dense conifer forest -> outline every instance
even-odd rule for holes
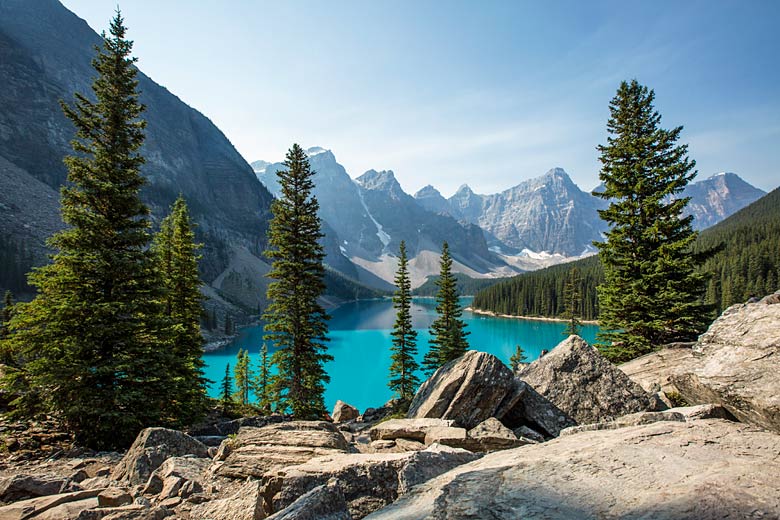
[[[505,280],[504,278],[474,278],[462,273],[454,273],[453,275],[457,282],[457,290],[458,296],[472,296],[476,294],[480,291]],[[417,296],[430,297],[435,296],[438,290],[436,283],[440,276],[436,275],[434,276],[429,276],[425,282],[413,291],[413,295]]]
[[[720,223],[702,232],[693,249],[698,252],[723,244],[723,248],[704,263],[703,270],[713,275],[708,284],[705,301],[715,306],[714,313],[719,313],[728,306],[745,301],[752,296],[760,296],[776,291],[780,286],[780,187]],[[603,269],[597,256],[588,258],[520,275],[482,290],[475,295],[473,307],[502,314],[550,317],[561,317],[564,313],[564,286],[572,267],[579,267],[581,275],[580,288],[582,296],[582,319],[599,319],[596,287],[604,281]]]

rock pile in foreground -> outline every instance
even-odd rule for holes
[[[778,419],[780,334],[780,293],[762,302],[731,307],[692,348],[665,349],[616,369],[581,339],[572,336],[515,375],[492,355],[473,351],[439,369],[417,392],[406,419],[388,418],[397,415],[397,402],[362,413],[340,401],[332,414],[340,421],[290,421],[280,417],[248,418],[198,429],[198,435],[207,445],[182,432],[160,428],[144,429],[123,457],[109,454],[87,460],[67,459],[0,468],[0,519],[131,519],[297,520],[533,518],[559,519],[580,518],[780,518],[780,456],[780,423]],[[669,402],[674,395],[691,406],[666,409],[656,396]]]
[[[780,513],[780,481],[767,475],[780,475],[780,436],[747,425],[711,419],[688,422],[661,422],[612,430],[583,432],[564,436],[539,445],[531,445],[487,455],[479,460],[459,467],[419,486],[386,508],[365,518],[373,520],[454,520],[484,518],[512,520],[520,518],[566,519],[607,518],[697,519],[748,518],[777,518]]]

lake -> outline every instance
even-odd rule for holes
[[[331,379],[325,394],[326,405],[330,411],[338,398],[364,411],[367,407],[379,407],[393,396],[387,386],[391,341],[390,333],[395,319],[395,312],[390,299],[352,301],[330,311],[329,353],[335,358],[325,366]],[[491,317],[464,311],[463,318],[471,335],[467,337],[472,349],[488,352],[507,362],[518,344],[522,345],[530,361],[535,360],[543,349],[550,350],[563,340],[564,323],[547,321]],[[243,328],[235,341],[225,349],[204,354],[206,376],[214,382],[209,393],[216,398],[219,394],[218,386],[224,375],[226,364],[231,363],[231,372],[239,349],[248,349],[253,362],[256,367],[262,342],[262,326]],[[420,363],[428,348],[428,328],[435,317],[435,300],[428,298],[415,298],[412,307],[413,324],[418,333],[418,360]],[[581,336],[591,344],[594,340],[599,328],[595,325],[583,325]],[[462,306],[469,305],[472,298],[461,298]],[[269,344],[269,353],[274,350]],[[420,374],[421,382],[425,378]]]

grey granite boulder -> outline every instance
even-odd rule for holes
[[[164,428],[147,428],[141,431],[130,448],[113,470],[111,478],[115,480],[127,482],[134,485],[146,483],[152,472],[160,466],[166,459],[176,456],[192,455],[196,457],[208,458],[208,449],[205,445],[183,432]]]
[[[689,369],[695,361],[690,345],[680,348],[672,348],[666,347],[617,366],[631,379],[637,383],[646,391],[650,393],[662,392],[667,393],[679,392],[671,381],[671,377]]]
[[[219,476],[243,479],[250,477],[260,478],[272,469],[303,463],[314,457],[339,454],[348,451],[348,445],[343,435],[332,423],[321,421],[291,421],[258,428],[247,427],[241,428],[235,438],[224,440],[209,470]]]
[[[333,480],[328,483],[318,486],[304,494],[291,504],[280,511],[269,516],[267,520],[354,520],[348,509],[348,505],[341,489],[337,481]]]
[[[435,418],[416,418],[414,419],[393,419],[379,423],[371,428],[369,433],[372,440],[389,440],[402,438],[420,441],[424,441],[428,432],[434,428],[451,427],[454,421]]]
[[[76,491],[81,490],[80,486],[66,477],[39,475],[16,474],[0,480],[0,502],[13,502],[21,500]]]
[[[726,310],[710,327],[693,348],[693,364],[686,370],[671,377],[672,382],[689,404],[719,403],[741,421],[751,423],[780,434],[780,319],[780,305],[772,298],[766,298],[760,302],[733,306]]]
[[[359,411],[354,407],[340,400],[335,403],[332,415],[333,421],[337,423],[357,419],[360,415]]]
[[[220,498],[196,505],[192,508],[189,517],[193,519],[236,520],[262,520],[267,516],[263,511],[261,489],[260,482],[250,480],[242,484],[230,497]]]
[[[412,488],[457,466],[474,460],[479,456],[466,451],[438,445],[433,445],[425,450],[405,453],[344,453],[314,458],[302,464],[282,468],[267,474],[263,480],[265,484],[262,494],[266,499],[265,507],[268,514],[278,512],[287,508],[302,496],[318,487],[331,482],[336,482],[348,505],[348,510],[352,517],[358,519],[392,502]],[[334,497],[328,493],[329,500]]]
[[[496,416],[496,412],[501,406],[504,400],[515,388],[514,375],[500,360],[491,354],[475,351],[469,351],[463,356],[444,365],[422,384],[413,399],[407,417],[412,418],[437,418],[453,420],[458,427],[471,428],[490,417]]]
[[[594,423],[616,418],[628,414],[647,410],[652,407],[650,395],[619,369],[607,360],[594,348],[577,336],[570,336],[553,349],[550,353],[528,365],[518,373],[518,377],[532,387],[534,391],[543,397],[578,424]]]
[[[366,517],[371,520],[447,520],[543,518],[549,520],[609,518],[707,520],[730,518],[780,518],[780,479],[769,477],[780,474],[780,436],[745,424],[715,419],[687,422],[660,422],[612,430],[590,431],[560,437],[547,442],[489,454],[478,460],[458,467],[416,487],[392,504]]]

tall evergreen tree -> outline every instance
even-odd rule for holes
[[[180,409],[177,414],[179,421],[184,424],[191,423],[204,413],[207,407],[206,380],[203,369],[202,350],[204,341],[200,331],[200,324],[203,313],[202,298],[200,291],[201,282],[198,271],[198,250],[201,246],[195,243],[193,227],[185,200],[180,195],[173,205],[170,214],[162,221],[160,230],[156,235],[152,246],[164,290],[163,302],[165,313],[172,325],[171,334],[173,361],[171,368],[175,386],[169,389]]]
[[[232,402],[233,388],[232,380],[230,372],[230,364],[227,363],[224,376],[220,386],[221,390],[220,395],[220,402],[223,414],[228,413]]]
[[[419,384],[419,380],[414,373],[420,368],[414,357],[417,353],[416,341],[417,334],[413,327],[411,312],[411,282],[409,276],[405,242],[401,241],[399,251],[399,264],[395,279],[396,290],[393,300],[396,316],[393,330],[391,334],[393,343],[391,359],[389,388],[394,391],[403,402],[410,402]]]
[[[599,288],[600,323],[603,331],[599,338],[605,341],[603,352],[614,361],[624,361],[646,353],[665,343],[695,339],[705,328],[710,312],[700,301],[706,286],[706,276],[696,269],[707,255],[691,253],[691,248],[697,235],[691,226],[692,216],[681,216],[690,198],[677,196],[695,175],[695,162],[687,157],[687,145],[677,145],[682,126],[667,130],[660,127],[661,117],[653,106],[654,92],[634,81],[622,83],[610,104],[607,144],[598,146],[602,168],[599,175],[606,189],[597,195],[609,201],[609,207],[598,212],[610,227],[604,243],[596,243],[605,271],[606,282]]]
[[[267,344],[264,342],[261,348],[261,354],[259,360],[259,364],[253,386],[253,390],[258,406],[263,413],[270,414],[272,409],[273,399],[271,385],[270,359],[269,358]]]
[[[438,288],[436,299],[437,304],[436,308],[437,316],[430,328],[430,349],[423,361],[424,370],[430,374],[446,363],[463,355],[469,347],[466,337],[469,333],[465,328],[465,322],[461,319],[462,313],[457,294],[457,281],[452,271],[452,259],[449,253],[448,242],[443,243],[440,265],[440,274],[436,284]]]
[[[76,138],[71,142],[76,155],[65,158],[69,182],[61,191],[61,215],[68,227],[50,239],[49,244],[56,251],[51,264],[35,270],[28,279],[39,293],[31,303],[19,305],[10,326],[18,356],[26,361],[22,371],[32,390],[20,399],[35,404],[40,411],[59,415],[81,445],[102,449],[126,447],[143,427],[171,423],[174,413],[169,397],[171,352],[167,345],[168,325],[161,308],[161,289],[149,243],[148,209],[141,201],[138,193],[144,182],[139,170],[145,159],[138,153],[143,142],[145,122],[139,118],[144,108],[138,100],[135,60],[131,55],[132,42],[128,40],[121,15],[117,12],[92,64],[98,73],[92,85],[94,101],[77,92],[74,106],[62,103],[63,111],[76,127]]]
[[[581,297],[580,284],[581,282],[579,268],[573,267],[569,272],[564,287],[564,301],[565,309],[562,318],[566,320],[566,327],[562,333],[567,336],[580,334],[582,325],[580,317],[581,315]]]
[[[273,342],[277,348],[271,359],[277,368],[277,374],[273,377],[274,394],[279,400],[277,410],[289,410],[299,419],[319,419],[327,414],[323,397],[325,386],[329,379],[323,365],[332,358],[326,351],[328,315],[318,301],[325,288],[324,281],[323,248],[319,241],[323,236],[318,212],[319,206],[317,199],[312,194],[314,173],[311,169],[306,154],[299,145],[294,144],[287,154],[284,169],[277,172],[282,195],[272,203],[272,218],[269,228],[269,248],[265,253],[273,262],[268,276],[273,279],[267,290],[268,306],[264,315],[266,340]]]
[[[250,364],[250,360],[248,350],[239,349],[234,370],[234,379],[236,388],[235,399],[238,403],[244,406],[248,405],[250,401],[249,396],[254,377]]]

